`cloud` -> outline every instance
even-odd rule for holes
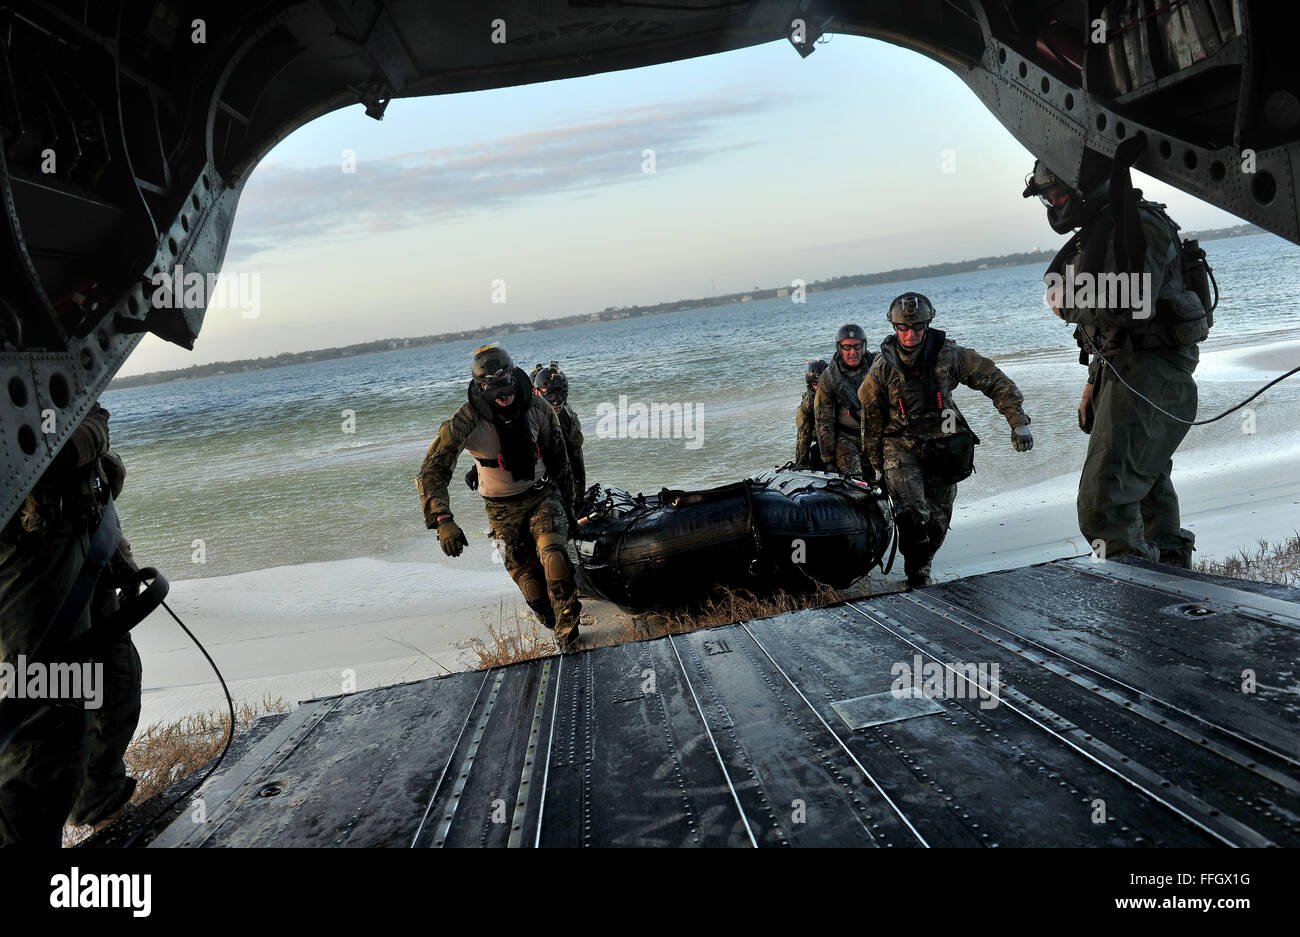
[[[309,239],[358,237],[415,226],[432,220],[464,217],[540,195],[641,181],[643,150],[652,148],[658,173],[755,145],[756,141],[719,142],[721,125],[732,119],[754,115],[788,104],[785,98],[770,96],[699,100],[624,108],[589,122],[507,136],[496,139],[357,162],[355,172],[342,172],[342,163],[307,168],[281,163],[263,165],[252,174],[243,193],[227,260],[245,260],[262,251]]]

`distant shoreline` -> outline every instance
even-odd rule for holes
[[[666,313],[718,307],[789,296],[790,287],[778,287],[646,306],[608,307],[600,312],[522,323],[503,323],[485,328],[420,337],[387,339],[323,349],[191,366],[186,368],[115,378],[106,389],[116,390],[267,369],[468,340],[481,339]],[[1042,261],[1049,252],[1036,250],[1030,251],[872,273],[836,277],[807,284],[806,293],[837,291],[885,283],[1020,266]],[[1269,233],[1254,224],[1241,225],[1184,234],[1204,241]]]

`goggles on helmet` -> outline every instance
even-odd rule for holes
[[[511,369],[503,368],[475,380],[485,396],[499,399],[515,393],[515,383]]]

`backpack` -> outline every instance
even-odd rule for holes
[[[1218,302],[1218,288],[1204,250],[1196,239],[1178,239],[1179,226],[1169,217],[1161,203],[1139,201],[1137,205],[1150,211],[1162,220],[1170,229],[1178,249],[1178,263],[1174,266],[1173,275],[1157,296],[1158,312],[1163,312],[1165,330],[1174,345],[1182,347],[1194,346],[1206,338],[1214,323],[1213,314]],[[1213,284],[1213,299],[1211,299],[1211,284]]]

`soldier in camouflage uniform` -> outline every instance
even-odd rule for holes
[[[572,506],[574,513],[578,514],[586,487],[585,463],[582,450],[585,439],[577,413],[567,404],[568,392],[567,377],[559,369],[558,362],[552,361],[549,367],[537,364],[528,376],[536,393],[552,405],[559,419],[574,480],[575,502]],[[476,462],[465,475],[465,482],[471,490],[478,490],[478,466]]]
[[[532,374],[534,391],[551,405],[559,419],[566,445],[566,449],[574,482],[575,502],[572,510],[577,514],[586,488],[585,464],[582,450],[584,438],[578,416],[568,404],[569,387],[566,375],[559,368],[558,362],[552,361],[548,367],[539,369]]]
[[[796,416],[797,437],[794,464],[796,468],[810,469],[816,471],[824,471],[825,467],[817,442],[815,412],[815,402],[817,389],[821,374],[828,366],[825,359],[809,360],[805,376],[807,388],[801,400]]]
[[[861,449],[878,476],[884,478],[894,501],[899,540],[909,587],[928,585],[932,559],[947,535],[958,481],[970,474],[974,446],[977,442],[951,396],[960,383],[985,393],[1012,427],[1012,441],[1016,451],[1028,451],[1033,443],[1019,388],[990,360],[947,339],[944,332],[929,327],[935,312],[929,300],[919,293],[903,293],[892,302],[887,316],[895,332],[882,343],[881,351],[858,389],[862,418]]]
[[[505,543],[505,567],[541,623],[554,631],[562,651],[578,646],[580,605],[565,548],[569,530],[577,528],[573,515],[574,485],[557,413],[534,393],[526,373],[516,367],[505,350],[491,344],[475,352],[467,401],[440,429],[423,462],[416,480],[427,528],[437,528],[441,547],[448,556],[459,556],[468,542],[451,514],[447,485],[463,448],[477,460],[479,488],[494,535]]]
[[[61,648],[116,610],[118,603],[109,567],[86,562],[105,502],[119,493],[126,470],[109,447],[108,412],[97,404],[78,425],[15,516],[0,530],[0,660],[16,668],[21,654],[27,662],[57,660]],[[98,708],[86,709],[84,700],[49,704],[42,700],[6,699],[1,707],[0,744],[9,737],[0,754],[0,845],[59,847],[64,824],[104,826],[126,807],[135,789],[135,780],[127,776],[123,756],[137,726],[141,702],[141,662],[129,635],[124,635],[93,656],[92,663],[103,664],[103,698]],[[114,519],[103,532],[118,543],[109,565],[134,564]],[[88,601],[64,603],[79,582],[90,586]]]
[[[859,325],[850,323],[840,327],[836,336],[837,351],[831,363],[820,375],[815,401],[816,435],[821,454],[828,471],[860,476],[863,472],[860,443],[861,428],[857,390],[873,361],[873,354],[866,349],[866,333]]]
[[[1141,191],[1131,189],[1127,173],[1113,174],[1108,186],[1099,168],[1080,173],[1086,197],[1038,162],[1022,194],[1039,196],[1048,209],[1049,224],[1061,235],[1079,229],[1053,260],[1048,272],[1066,276],[1139,273],[1149,276],[1146,308],[1110,304],[1094,289],[1092,302],[1069,303],[1070,290],[1048,295],[1057,316],[1076,325],[1075,337],[1089,371],[1079,411],[1079,427],[1091,436],[1079,484],[1077,506],[1080,529],[1098,555],[1134,554],[1186,569],[1190,564],[1195,535],[1181,527],[1179,501],[1171,480],[1172,457],[1196,415],[1198,393],[1192,374],[1200,358],[1197,343],[1207,336],[1210,321],[1208,292],[1203,298],[1184,280],[1182,249],[1177,226],[1158,204],[1141,200]],[[1133,391],[1115,375],[1117,369]]]

